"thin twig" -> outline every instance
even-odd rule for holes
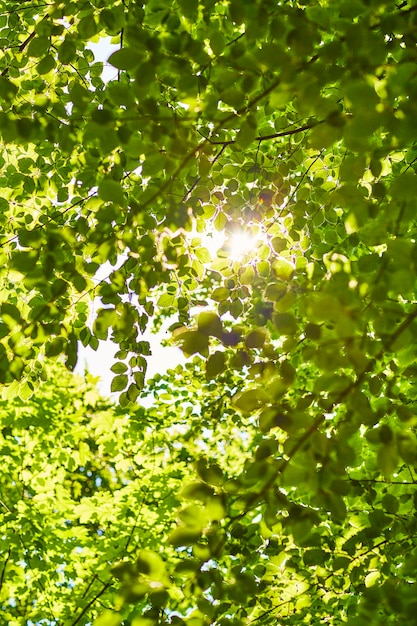
[[[103,587],[89,602],[71,624],[70,626],[75,626],[87,612],[96,601],[111,585],[111,581],[110,581],[106,583],[105,583]]]
[[[11,549],[9,546],[7,554],[2,570],[0,577],[0,592],[3,586],[5,575],[7,565],[10,558],[11,553]]]
[[[380,350],[377,355],[369,360],[366,366],[354,381],[341,391],[328,409],[316,418],[311,425],[295,443],[267,481],[259,492],[254,493],[249,499],[246,508],[232,521],[236,522],[246,516],[255,504],[275,483],[279,475],[283,473],[290,462],[297,453],[320,427],[326,418],[326,413],[330,412],[338,405],[353,391],[359,387],[364,381],[367,375],[373,371],[376,365],[382,358],[385,352],[390,349],[393,344],[417,317],[417,308],[407,316],[385,343]]]
[[[33,31],[27,38],[19,47],[19,52],[23,52],[24,50],[30,42],[35,36],[35,31]]]
[[[88,194],[88,195],[80,199],[73,203],[61,212],[57,211],[60,217],[73,208],[95,196],[98,193],[95,191]],[[16,240],[18,237],[17,233],[11,237],[7,240],[1,243],[0,244],[0,248],[4,247]],[[46,224],[38,224],[31,230],[37,230],[44,227]],[[56,214],[49,217],[47,221],[49,223],[55,219],[57,216]]]
[[[186,192],[182,198],[181,202],[186,202],[190,196],[195,187],[197,186],[201,179],[201,176],[198,176],[195,180],[192,185]],[[220,157],[227,146],[223,145],[219,151],[215,156],[211,162],[211,168],[214,164]]]
[[[28,45],[35,36],[36,32],[35,29],[23,42],[23,43],[19,45],[18,52],[23,52]],[[10,64],[2,71],[1,76],[3,77],[7,75],[9,71],[10,67]],[[41,18],[44,19],[46,18]]]
[[[304,131],[309,130],[320,124],[324,123],[326,120],[319,120],[321,121],[316,121],[298,128],[285,131],[282,131],[268,135],[255,137],[254,141],[260,142],[293,135],[297,134]],[[209,137],[205,137],[206,141],[207,141],[212,145],[221,145],[226,146],[231,145],[236,143],[237,139],[229,140],[213,140]]]

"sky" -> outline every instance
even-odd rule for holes
[[[119,347],[110,341],[99,341],[99,348],[95,351],[90,348],[79,345],[79,357],[75,371],[82,374],[86,369],[94,376],[100,377],[98,388],[103,395],[116,398],[119,394],[112,394],[109,389],[114,375],[110,370],[115,361],[114,356]],[[156,374],[162,374],[186,360],[179,347],[162,345],[169,337],[168,329],[177,318],[173,317],[167,319],[158,333],[145,332],[142,339],[150,343],[151,355],[147,357],[148,366],[146,380],[150,379]],[[119,48],[119,44],[111,44],[111,38],[103,38],[97,43],[89,43],[88,46],[94,54],[96,61],[105,63],[102,78],[106,82],[117,78],[117,70],[106,62],[113,52]],[[231,259],[241,258],[255,243],[243,233],[232,236],[229,245],[229,253]],[[225,239],[225,233],[213,231],[209,233],[191,233],[191,236],[197,236],[201,238],[203,246],[207,248],[213,256],[224,243]],[[95,277],[97,281],[103,280],[114,268],[107,262],[100,268]],[[96,299],[92,306],[92,312],[101,306],[100,300]]]
[[[114,356],[118,349],[117,345],[110,341],[101,341],[96,352],[89,347],[79,346],[79,355],[76,372],[82,373],[87,369],[92,375],[100,377],[99,388],[101,393],[106,396],[119,395],[110,393],[111,380],[115,375],[109,370],[115,361]],[[158,373],[163,373],[168,369],[174,367],[179,363],[183,363],[185,359],[180,349],[176,347],[163,347],[162,343],[168,336],[167,328],[171,325],[174,319],[166,321],[161,331],[155,334],[146,331],[142,339],[150,342],[152,355],[147,358],[148,365],[147,376],[147,381]],[[93,52],[97,62],[101,61],[105,64],[102,77],[105,82],[117,78],[117,70],[106,62],[109,57],[120,45],[110,44],[111,38],[106,38],[95,44],[87,44]],[[100,268],[100,276],[95,277],[99,280],[110,273],[112,268],[109,263]]]
[[[115,352],[119,349],[117,345],[109,340],[99,342],[99,347],[96,352],[89,347],[86,348],[80,344],[78,360],[75,372],[82,373],[87,369],[92,375],[101,377],[98,387],[103,395],[116,397],[120,394],[111,394],[110,387],[114,373],[109,370],[115,361],[114,356]],[[153,334],[149,332],[145,332],[143,336],[143,341],[149,341],[151,348],[151,356],[146,357],[148,365],[146,379],[147,381],[156,374],[162,374],[180,363],[184,363],[186,359],[179,347],[162,346],[162,342],[170,336],[167,330],[168,326],[175,320],[168,319],[159,333]]]

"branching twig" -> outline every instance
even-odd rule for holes
[[[96,601],[97,599],[101,597],[106,590],[112,585],[111,580],[103,585],[103,587],[88,603],[82,610],[80,614],[74,619],[70,626],[75,626],[87,612]]]
[[[182,202],[186,202],[189,197],[196,186],[197,186],[201,179],[199,175],[195,180],[191,186],[186,192],[182,198]],[[224,145],[223,145],[219,151],[215,156],[211,162],[211,167],[210,165],[211,168],[214,164],[220,157],[226,148],[228,146]]]
[[[80,199],[73,203],[61,212],[58,211],[60,217],[67,212],[73,208],[86,201],[97,194],[97,192],[93,191],[86,196]],[[18,237],[18,235],[14,235],[5,241],[0,244],[0,248],[4,247],[16,240]],[[37,230],[44,227],[46,224],[39,224],[32,229]],[[57,216],[56,214],[49,217],[47,221],[50,222],[54,220]]]
[[[269,490],[275,483],[279,475],[283,473],[290,462],[297,453],[320,427],[326,418],[326,414],[323,412],[315,419],[311,425],[295,443],[270,477],[260,491],[254,493],[249,499],[246,508],[232,521],[236,522],[246,516],[252,508]],[[338,405],[353,391],[362,385],[367,375],[372,372],[385,353],[411,324],[417,317],[417,308],[406,317],[387,341],[381,348],[377,355],[369,360],[366,366],[356,379],[343,390],[339,393],[337,397],[327,409],[326,413],[330,412]]]
[[[35,31],[33,31],[19,47],[19,52],[23,52],[24,50],[30,42],[35,36]]]
[[[87,587],[84,592],[82,596],[82,599],[84,599],[88,593],[93,583],[96,579],[97,578],[97,574],[95,573],[92,578],[90,582],[88,583]]]
[[[319,121],[315,121],[311,123],[298,128],[285,131],[282,131],[268,135],[255,137],[254,140],[260,142],[293,135],[297,134],[304,131],[309,130],[320,124],[324,123],[325,120],[321,120]],[[209,136],[204,138],[212,145],[221,145],[226,146],[231,145],[236,143],[236,139],[230,140],[212,140]]]
[[[249,622],[249,624],[252,624],[262,619],[266,616],[270,614],[274,611],[290,603],[296,601],[294,600],[298,599],[293,597],[288,600],[286,600],[274,606],[260,614],[260,615]],[[304,593],[305,593],[310,590],[311,586],[311,585],[303,592]]]
[[[29,44],[34,37],[35,37],[36,31],[34,30],[23,42],[23,43],[19,45],[18,50],[19,52],[23,52],[25,49]],[[9,65],[2,71],[1,76],[3,77],[7,75],[9,71],[10,65]],[[41,18],[44,19],[46,18]]]
[[[0,592],[3,586],[6,569],[8,562],[10,558],[11,553],[11,549],[9,546],[7,554],[2,570],[0,577]]]
[[[415,485],[417,481],[411,481],[413,482],[407,481],[386,480],[376,479],[369,479],[355,478],[350,476],[345,480],[347,480],[358,483],[366,483],[375,484],[377,483],[391,485],[395,484],[400,485]]]

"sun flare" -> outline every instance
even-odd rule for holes
[[[226,248],[232,261],[237,261],[241,260],[256,249],[258,241],[258,238],[247,232],[242,231],[233,233],[226,241]]]
[[[197,224],[187,237],[193,248],[201,248],[197,255],[201,262],[207,266],[212,264],[216,267],[224,266],[225,262],[229,262],[231,266],[236,263],[241,264],[252,263],[258,260],[268,258],[271,248],[271,240],[278,231],[281,235],[278,223],[272,228],[266,228],[264,224],[251,222],[246,224],[242,222],[232,221],[231,219],[221,228],[216,228],[211,221]],[[209,261],[205,260],[204,256],[211,257]]]

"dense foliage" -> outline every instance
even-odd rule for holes
[[[175,626],[318,625],[380,626],[416,623],[417,521],[416,358],[417,354],[416,249],[417,135],[417,4],[384,0],[148,0],[4,1],[0,1],[0,133],[1,137],[0,364],[3,471],[0,478],[0,602],[4,624],[15,625]],[[79,343],[94,348],[109,338],[117,345],[112,390],[120,393],[117,407],[98,397],[92,381],[73,376]],[[152,324],[156,329],[164,318],[172,318],[172,336],[190,360],[144,385],[149,347],[142,334]],[[92,44],[109,40],[118,47],[109,58],[111,80],[103,80],[103,63],[95,61]],[[235,257],[230,242],[241,231],[252,238],[253,248]],[[217,253],[205,242],[224,237]]]

